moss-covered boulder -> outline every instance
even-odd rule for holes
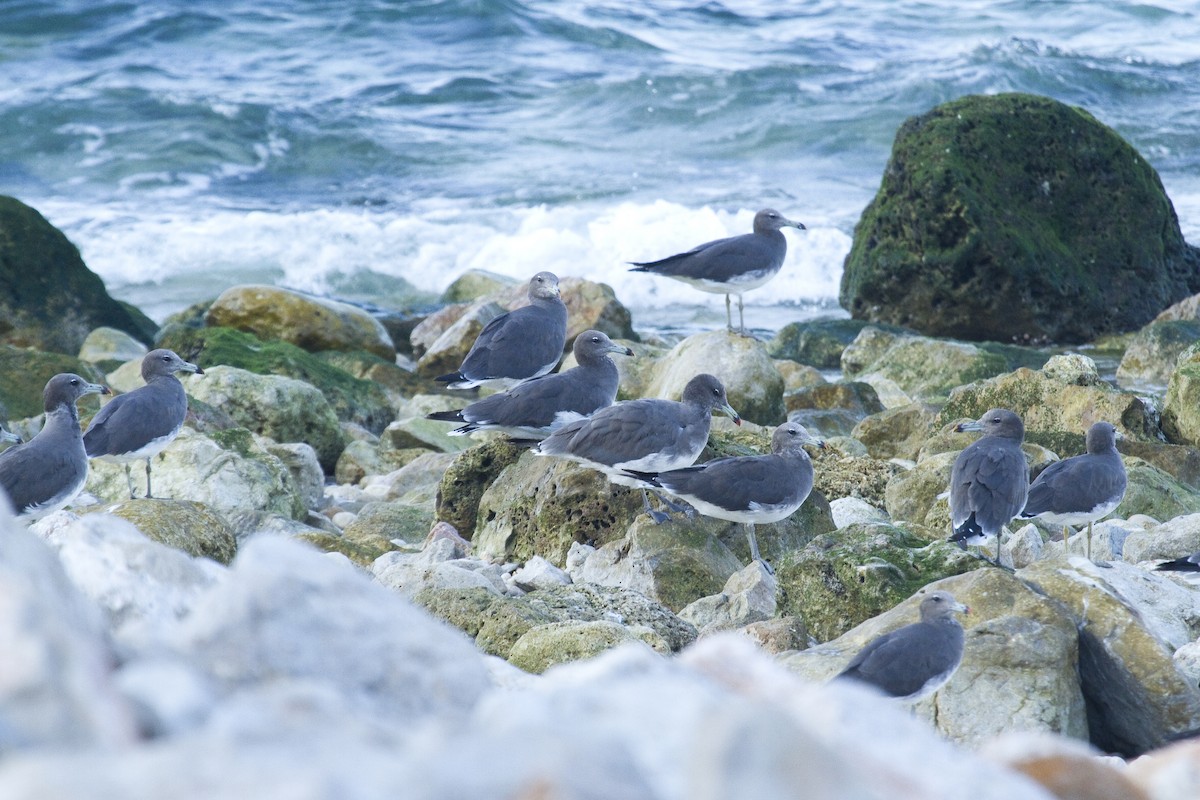
[[[295,345],[277,340],[263,341],[251,334],[227,328],[193,328],[175,325],[161,337],[158,346],[169,348],[208,369],[217,365],[225,365],[264,375],[279,375],[303,381],[319,389],[339,419],[359,424],[376,434],[380,433],[395,416],[384,391],[373,382],[359,379]]]
[[[906,121],[898,131],[879,192],[861,216],[844,269],[839,300],[854,318],[894,323],[930,334],[975,340],[1088,342],[1105,333],[1137,329],[1173,302],[1200,290],[1200,254],[1183,240],[1175,211],[1154,169],[1124,139],[1083,110],[1043,97],[1019,94],[962,97]]]
[[[826,641],[841,635],[856,625],[891,608],[929,582],[977,568],[980,563],[977,558],[944,541],[927,542],[901,527],[884,524],[857,524],[818,538],[803,549],[784,559],[776,571],[781,593],[780,614],[803,618],[810,633],[819,641]]]
[[[814,467],[814,491],[805,507],[812,503],[829,503],[826,499],[831,500],[848,497],[857,498],[877,507],[883,507],[885,490],[890,481],[903,470],[898,465],[866,456],[842,454],[830,448],[816,455]]]
[[[278,287],[255,284],[233,286],[224,291],[208,309],[205,320],[208,326],[233,328],[251,333],[262,339],[287,341],[311,352],[327,351],[366,351],[384,358],[394,359],[396,351],[390,336],[380,322],[362,308],[346,303]]]
[[[425,589],[415,594],[414,601],[441,619],[467,633],[484,652],[503,658],[509,657],[516,642],[529,631],[538,626],[571,621],[620,620],[621,624],[637,629],[649,629],[673,651],[678,651],[696,639],[696,629],[658,603],[632,590],[579,584],[542,588],[521,597],[501,596],[480,588],[458,589]]]
[[[476,529],[479,503],[484,492],[506,467],[516,462],[524,450],[503,439],[498,439],[464,451],[456,457],[444,474],[437,492],[436,503],[436,519],[447,522],[469,539]]]
[[[1042,353],[1025,348],[999,346],[994,344],[975,344],[895,332],[869,325],[843,351],[841,364],[845,377],[874,385],[881,379],[895,383],[904,393],[915,400],[940,401],[955,387],[1001,374],[1020,366],[1042,367],[1048,357]]]
[[[849,435],[854,428],[865,416],[884,410],[875,389],[869,384],[857,380],[832,383],[826,383],[787,394],[784,399],[789,421],[802,424],[815,435],[826,438]]]
[[[854,438],[863,443],[872,457],[884,460],[894,458],[915,460],[922,444],[933,431],[937,408],[928,404],[914,403],[884,410],[866,417],[857,424],[851,433]]]
[[[43,394],[46,384],[54,375],[66,372],[75,373],[93,382],[104,383],[104,376],[94,365],[70,355],[16,347],[9,345],[0,345],[0,375],[4,376],[0,383],[0,413],[7,421],[41,415],[44,409]],[[99,406],[99,398],[87,398],[80,402],[80,417],[86,417]]]
[[[1136,514],[1143,514],[1159,521],[1166,521],[1182,515],[1200,512],[1200,490],[1183,484],[1168,473],[1140,459],[1125,457],[1127,476],[1127,489],[1121,503],[1113,513],[1118,517],[1126,519]]]
[[[486,559],[497,561],[523,560],[538,554],[561,568],[572,543],[602,544],[621,537],[642,508],[642,498],[639,492],[610,483],[602,473],[565,460],[538,456],[526,451],[485,489],[480,497],[473,540],[477,554]]]
[[[777,425],[784,421],[786,412],[783,401],[783,380],[762,342],[723,329],[689,337],[678,344],[655,364],[652,377],[645,391],[646,396],[679,400],[686,383],[699,373],[711,373],[723,382],[730,405],[744,418],[762,425]]]
[[[137,309],[113,299],[108,293],[101,278],[87,268],[75,246],[36,210],[14,198],[0,195],[0,283],[5,289],[0,295],[0,343],[70,354],[76,354],[89,332],[102,325],[125,331],[146,345],[152,342],[157,326]]]
[[[1162,411],[1162,431],[1172,443],[1200,446],[1200,345],[1192,345],[1179,356],[1175,369],[1171,372]]]
[[[394,406],[414,396],[445,391],[444,386],[397,365],[394,358],[388,359],[363,351],[321,351],[313,355],[326,363],[360,380],[374,384],[382,388]]]
[[[394,540],[399,540],[412,544],[419,544],[427,537],[434,522],[433,515],[426,510],[397,502],[369,502],[361,509],[354,520],[343,529],[342,534],[348,541],[380,544]],[[392,549],[389,544],[384,549]]]
[[[544,624],[530,629],[514,643],[509,656],[509,662],[527,672],[539,674],[554,665],[594,657],[617,646],[637,642],[643,643],[665,655],[670,652],[661,638],[648,629],[632,629],[608,620],[570,621]]]
[[[1131,336],[1116,373],[1116,378],[1121,386],[1136,389],[1162,390],[1168,383],[1179,357],[1191,346],[1200,341],[1200,320],[1181,320],[1153,321]]]
[[[446,288],[440,298],[440,302],[447,304],[470,302],[486,296],[507,291],[521,283],[517,279],[480,269],[470,269],[460,275]]]
[[[237,545],[234,531],[222,516],[200,503],[189,500],[156,499],[127,499],[116,503],[85,507],[88,512],[96,511],[113,514],[130,522],[150,539],[185,552],[194,557],[206,557],[223,564],[229,564],[236,553]]]

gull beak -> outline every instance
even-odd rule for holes
[[[983,429],[981,423],[977,420],[957,424],[954,430],[957,432],[980,431]]]
[[[734,424],[740,426],[742,422],[740,415],[727,403],[726,404],[717,408],[717,410],[733,419]]]

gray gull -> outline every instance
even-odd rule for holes
[[[997,559],[995,563],[999,566],[999,534],[1002,528],[1024,509],[1029,487],[1029,468],[1021,448],[1024,435],[1024,426],[1019,416],[1008,409],[991,409],[976,421],[957,425],[956,431],[982,431],[984,435],[961,452],[953,465],[949,501],[953,531],[950,540],[965,549],[968,543],[981,544],[994,535],[997,542]]]
[[[787,250],[787,241],[780,229],[787,226],[805,230],[804,224],[787,219],[774,209],[762,209],[754,216],[752,233],[710,241],[685,252],[651,262],[630,262],[634,267],[631,272],[645,272],[672,278],[686,283],[702,291],[725,295],[728,329],[732,330],[730,295],[737,294],[739,306],[739,330],[744,333],[743,293],[761,286],[775,276],[782,266]]]

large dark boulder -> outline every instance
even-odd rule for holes
[[[146,344],[151,344],[157,326],[138,310],[109,296],[101,279],[87,268],[75,246],[37,211],[14,198],[0,195],[0,301],[0,343],[76,355],[89,331],[104,326],[123,330]]]
[[[907,326],[927,334],[975,340],[1047,340],[1066,343],[1089,341],[1102,334],[1138,329],[1170,304],[1200,290],[1200,251],[1183,241],[1176,214],[1155,170],[1124,140],[1085,111],[1042,97],[1018,94],[963,97],[905,122],[898,132],[879,192],[859,221],[842,279],[840,301],[854,318]]]

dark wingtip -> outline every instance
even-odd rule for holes
[[[441,375],[433,379],[438,382],[448,383],[457,382],[465,379],[465,376],[460,372]]]

